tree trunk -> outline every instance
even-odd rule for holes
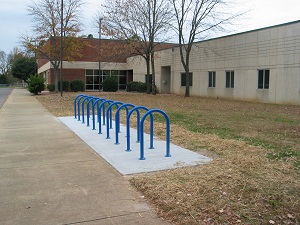
[[[156,91],[155,78],[155,65],[154,56],[154,52],[152,52],[151,55],[151,62],[152,78],[152,94],[155,95],[156,95]]]
[[[190,83],[189,72],[190,74],[189,66],[189,62],[190,58],[191,46],[193,46],[189,44],[188,46],[189,47],[184,50],[186,51],[185,62],[184,67],[186,75],[186,84],[185,97],[190,97]]]
[[[150,56],[146,56],[145,58],[146,62],[146,71],[147,69],[146,74],[146,80],[147,90],[147,94],[150,94],[150,89],[151,85],[149,81],[150,79]]]
[[[55,85],[55,92],[58,92],[58,70],[56,66],[54,67],[54,71]]]
[[[185,97],[190,97],[190,87],[189,83],[190,85],[189,72],[189,67],[186,67],[185,71],[186,77],[186,84]]]

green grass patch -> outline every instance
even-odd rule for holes
[[[280,117],[278,117],[273,120],[278,123],[282,123],[293,124],[291,125],[296,124],[297,124],[297,121],[286,118]],[[299,120],[298,123],[299,125]]]
[[[287,160],[291,158],[293,158],[295,168],[299,170],[300,170],[300,151],[294,150],[293,150],[290,148],[286,148],[279,150],[275,150],[270,153],[267,154],[267,156],[269,159],[280,160]]]
[[[173,123],[184,127],[190,131],[199,133],[204,134],[214,134],[224,139],[230,139],[241,140],[246,141],[249,145],[259,146],[267,150],[271,150],[272,152],[267,154],[267,158],[275,160],[287,160],[290,158],[294,158],[295,166],[298,170],[300,167],[300,151],[294,149],[290,146],[277,142],[268,141],[267,139],[255,138],[251,138],[239,135],[240,130],[233,127],[231,128],[227,127],[225,123],[221,123],[220,126],[213,124],[210,118],[206,116],[202,113],[190,113],[174,112],[170,112],[169,115],[172,122]],[[291,119],[287,119],[282,117],[277,117],[274,121],[280,123],[287,123],[293,125],[297,124],[297,121]],[[154,121],[164,122],[164,118],[161,116],[156,116]],[[237,120],[245,120],[245,117],[235,117],[237,124],[239,121]],[[265,121],[262,116],[258,117],[263,121]],[[204,120],[203,125],[198,120]],[[209,125],[205,125],[205,122],[211,123]]]

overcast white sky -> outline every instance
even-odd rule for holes
[[[298,0],[231,0],[232,2],[236,2],[236,7],[243,11],[250,10],[243,18],[237,21],[239,25],[234,33],[245,31],[261,28],[293,21],[300,20],[300,1]],[[19,41],[21,36],[27,33],[31,34],[31,27],[32,25],[31,18],[28,14],[27,5],[31,4],[32,0],[0,0],[0,49],[8,53],[15,47],[20,47]],[[93,27],[92,20],[96,12],[101,9],[101,4],[105,0],[85,0],[86,6],[83,12],[84,19],[83,17],[84,30],[83,34],[92,34],[96,37],[98,36],[98,32],[97,28]]]

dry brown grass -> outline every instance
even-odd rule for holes
[[[157,209],[159,215],[176,224],[274,224],[300,224],[300,189],[299,172],[296,168],[297,154],[283,157],[278,160],[270,159],[270,153],[283,152],[288,149],[295,153],[299,153],[300,117],[300,106],[292,106],[264,104],[193,97],[187,98],[171,95],[151,95],[119,92],[121,93],[88,93],[95,96],[100,95],[106,98],[146,106],[150,108],[160,108],[166,111],[171,117],[171,141],[176,144],[209,156],[214,158],[213,162],[209,164],[154,173],[136,175],[131,177],[131,182]],[[63,99],[57,94],[37,95],[37,99],[41,102],[56,116],[68,116],[73,115],[73,99],[78,93],[64,93]],[[156,135],[163,137],[165,127],[159,124],[155,126]],[[253,146],[257,143],[261,146]]]

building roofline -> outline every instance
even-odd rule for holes
[[[293,21],[285,23],[274,25],[266,27],[264,27],[260,28],[247,31],[245,31],[238,33],[231,34],[218,37],[213,38],[200,41],[195,42],[195,44],[198,43],[214,40],[224,38],[240,35],[250,33],[259,31],[264,30],[271,29],[273,28],[285,26],[293,24],[300,23],[300,20],[295,20],[297,21]]]

